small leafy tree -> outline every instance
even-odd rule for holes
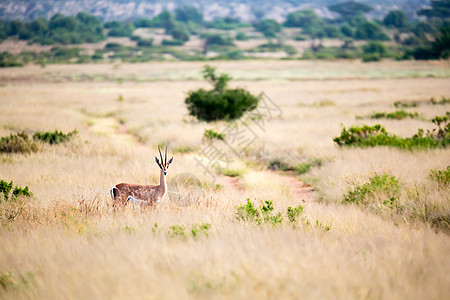
[[[272,19],[265,19],[255,25],[255,29],[258,31],[263,33],[265,37],[269,37],[270,38],[275,37],[277,33],[281,32],[282,28],[282,27],[279,23]]]
[[[386,26],[390,27],[394,27],[400,29],[405,29],[409,27],[409,23],[406,15],[404,11],[400,10],[393,10],[388,12],[388,13],[383,20],[383,24]]]
[[[199,89],[199,90],[189,92],[185,102],[190,115],[194,116],[203,121],[229,120],[238,119],[247,111],[254,110],[257,106],[261,96],[254,96],[249,92],[242,88],[230,89],[227,88],[228,83],[232,78],[226,74],[216,74],[216,69],[207,65],[203,70],[203,78],[210,82],[213,87],[212,90]]]
[[[352,1],[347,1],[349,2],[344,2],[333,5],[328,6],[329,10],[339,14],[344,19],[348,19],[357,15],[360,13],[366,13],[372,11],[373,9],[372,7],[366,4],[358,2]]]

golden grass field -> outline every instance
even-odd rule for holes
[[[229,168],[240,175],[233,178],[216,173],[214,182],[195,161],[207,144],[202,137],[205,128],[220,131],[227,125],[223,122],[203,123],[189,117],[183,101],[188,91],[209,85],[201,79],[202,62],[174,62],[135,64],[65,65],[32,66],[0,70],[0,137],[24,130],[31,134],[37,131],[79,131],[77,138],[68,143],[55,146],[41,145],[40,151],[30,154],[0,154],[0,178],[31,189],[35,196],[19,203],[0,202],[0,299],[381,299],[446,299],[450,293],[450,236],[432,227],[422,216],[430,206],[447,216],[450,211],[449,188],[439,189],[428,177],[430,169],[443,169],[450,165],[450,151],[446,149],[410,151],[382,147],[366,149],[337,147],[332,140],[345,125],[382,123],[388,131],[401,136],[411,136],[419,128],[432,129],[431,118],[449,111],[449,105],[429,105],[430,97],[450,96],[450,62],[385,62],[365,64],[359,62],[255,61],[215,62],[210,64],[233,76],[232,86],[244,87],[255,93],[264,92],[281,108],[282,114],[266,122],[258,137],[240,157],[234,156]],[[185,188],[182,193],[197,200],[190,206],[179,205],[170,196],[154,209],[142,210],[132,206],[113,212],[108,189],[120,182],[155,184],[159,181],[159,170],[154,161],[158,144],[167,144],[174,161],[169,170],[168,182],[178,174],[191,173],[200,180],[201,191]],[[402,182],[403,191],[400,200],[410,210],[398,215],[341,203],[343,195],[353,184],[384,172],[394,175]],[[292,223],[286,219],[280,225],[258,224],[235,219],[236,206],[244,204],[248,197],[258,205],[265,200],[272,200],[276,211],[285,212],[288,206],[304,206],[304,217]],[[425,101],[418,107],[405,109],[420,112],[420,119],[390,120],[356,119],[380,111],[394,111],[393,101]],[[305,186],[294,175],[268,170],[265,163],[277,158],[294,164],[318,158],[324,162],[299,178],[313,187]],[[211,224],[208,231],[194,236],[190,229],[201,223]],[[184,226],[185,234],[176,234],[173,225]]]

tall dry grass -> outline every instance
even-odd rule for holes
[[[436,231],[427,220],[410,218],[408,214],[381,214],[353,205],[342,205],[342,195],[356,183],[362,183],[374,174],[386,172],[397,176],[403,185],[402,203],[419,206],[436,205],[443,212],[449,212],[448,189],[439,190],[427,176],[430,169],[442,169],[450,164],[448,150],[404,151],[388,148],[358,149],[340,149],[331,142],[343,125],[383,123],[389,131],[402,136],[411,136],[419,127],[432,128],[428,119],[444,111],[449,107],[426,104],[408,110],[421,112],[423,119],[398,121],[355,119],[373,112],[395,110],[392,103],[399,100],[416,101],[450,94],[448,78],[421,78],[423,69],[442,74],[448,71],[448,63],[402,63],[388,62],[364,65],[358,63],[264,62],[218,62],[219,70],[230,71],[240,79],[232,85],[245,87],[256,93],[264,90],[283,110],[282,116],[269,122],[243,156],[234,158],[228,169],[240,171],[234,185],[219,175],[214,183],[193,160],[206,145],[202,139],[204,128],[222,129],[226,124],[197,122],[188,116],[183,101],[187,91],[208,85],[204,82],[186,79],[200,77],[201,63],[80,66],[50,66],[44,69],[29,67],[4,72],[1,76],[4,84],[0,88],[0,137],[18,131],[79,130],[79,137],[66,144],[41,147],[41,151],[30,154],[0,154],[0,179],[13,180],[17,185],[30,187],[34,197],[0,204],[0,297],[5,299],[154,298],[177,299],[243,298],[376,299],[441,299],[446,297],[450,282],[448,253],[450,248],[449,237],[441,231]],[[159,143],[167,143],[174,161],[169,170],[168,181],[182,173],[192,173],[199,181],[200,193],[187,189],[196,199],[191,206],[181,206],[169,197],[156,209],[144,210],[134,207],[113,211],[108,192],[112,186],[120,182],[151,184],[158,182],[158,171],[153,158]],[[265,163],[276,158],[294,164],[319,158],[324,164],[312,168],[303,178],[315,186],[314,196],[300,197],[285,176],[265,169]],[[239,221],[235,218],[236,206],[244,203],[248,197],[258,206],[265,200],[273,201],[276,212],[282,212],[283,222],[276,226]],[[54,82],[69,75],[88,74],[93,77],[109,75],[124,78],[151,78],[157,82],[108,81],[94,82]],[[286,207],[304,205],[304,213],[292,224],[286,216]],[[212,224],[208,230],[196,231],[200,224]],[[290,76],[305,77],[303,81],[287,80]],[[380,78],[378,71],[393,75],[386,79]],[[403,78],[415,72],[420,78]],[[349,74],[357,74],[356,79],[349,79]],[[50,80],[38,80],[41,75]],[[365,79],[374,75],[379,79]]]

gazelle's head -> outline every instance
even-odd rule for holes
[[[155,155],[155,160],[160,169],[162,170],[164,175],[167,175],[167,170],[169,166],[172,162],[173,161],[173,157],[168,160],[170,161],[167,161],[167,147],[166,145],[165,156],[165,160],[163,160],[162,156],[159,145],[158,148],[160,156],[161,161],[161,163]]]

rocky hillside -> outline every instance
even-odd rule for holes
[[[141,17],[152,17],[164,10],[172,10],[181,5],[193,5],[202,11],[206,20],[221,16],[230,16],[237,17],[243,21],[250,22],[260,17],[272,18],[281,21],[290,12],[300,9],[310,8],[316,10],[322,17],[330,17],[334,16],[326,9],[326,6],[345,1],[327,0],[310,1],[300,0],[279,0],[275,6],[271,0],[197,0],[194,5],[191,0],[174,0],[170,1],[158,0],[70,0],[66,1],[60,0],[1,0],[0,5],[0,19],[7,20],[15,19],[30,20],[42,17],[49,18],[58,12],[67,15],[74,15],[81,11],[85,11],[95,15],[104,20],[129,20]],[[388,10],[399,8],[407,12],[409,17],[414,17],[415,11],[430,1],[410,0],[383,0],[375,2],[366,0],[360,0],[376,8],[369,17],[382,17]]]

